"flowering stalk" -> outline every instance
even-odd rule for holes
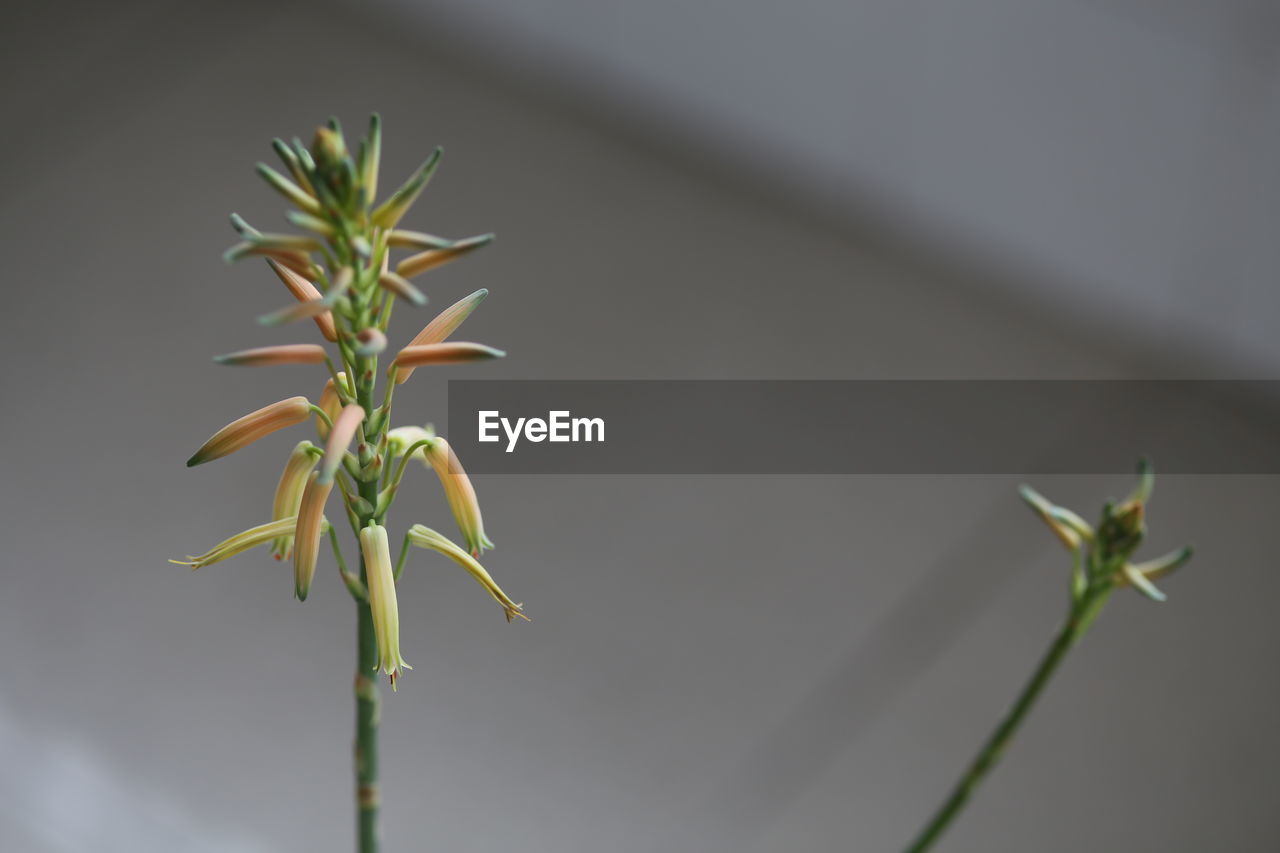
[[[352,153],[336,120],[318,129],[310,147],[275,139],[273,146],[284,164],[284,173],[259,163],[259,176],[294,206],[287,218],[308,233],[300,235],[263,233],[233,213],[232,225],[242,240],[225,254],[228,260],[263,258],[296,301],[259,319],[268,328],[310,319],[320,332],[321,342],[265,346],[217,357],[221,364],[252,366],[291,364],[323,365],[328,375],[317,405],[298,395],[242,417],[215,433],[187,462],[191,466],[228,455],[276,431],[313,419],[323,448],[305,440],[295,446],[277,486],[270,521],[228,539],[205,554],[177,562],[197,568],[267,543],[278,560],[292,555],[296,598],[307,599],[316,573],[323,534],[327,531],[342,582],[357,605],[357,635],[355,771],[359,852],[372,853],[379,848],[378,727],[380,695],[374,672],[381,668],[393,684],[407,667],[400,655],[397,582],[404,560],[392,566],[385,523],[411,455],[435,468],[471,554],[421,525],[413,525],[414,543],[442,552],[466,568],[503,607],[508,619],[523,615],[474,557],[492,544],[484,533],[475,492],[447,442],[420,427],[391,428],[392,388],[408,379],[415,368],[482,361],[503,356],[504,352],[482,344],[445,341],[488,293],[482,289],[452,305],[391,357],[385,377],[379,369],[379,355],[388,349],[387,328],[396,303],[415,310],[428,302],[421,286],[407,280],[468,254],[493,240],[490,234],[456,241],[397,228],[440,165],[438,148],[407,182],[380,204],[376,203],[381,141],[380,121],[375,114],[367,134]],[[336,533],[325,518],[325,507],[335,489],[359,546],[360,572],[347,570]],[[393,262],[392,250],[410,253]]]
[[[908,853],[921,853],[930,849],[968,802],[974,790],[992,770],[1066,656],[1092,624],[1115,589],[1132,585],[1156,602],[1166,598],[1151,582],[1189,561],[1193,551],[1187,546],[1156,560],[1134,564],[1130,558],[1145,537],[1144,510],[1154,487],[1154,473],[1144,461],[1139,468],[1139,484],[1125,501],[1118,504],[1107,502],[1096,530],[1071,510],[1053,504],[1026,485],[1022,487],[1021,496],[1072,554],[1071,601],[1066,618],[1026,685],[937,812],[907,849]]]

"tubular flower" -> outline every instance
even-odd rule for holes
[[[304,396],[295,396],[270,405],[242,417],[219,430],[186,462],[190,467],[228,455],[273,432],[303,422],[310,414],[310,402]]]
[[[273,503],[272,512],[273,521],[284,519],[291,519],[295,521],[299,510],[303,491],[307,483],[308,477],[315,464],[319,451],[311,442],[305,440],[298,443],[290,455],[278,484]],[[277,560],[287,559],[291,555],[295,523],[291,524],[286,534],[278,536],[272,543],[271,552]]]
[[[438,315],[411,340],[409,346],[416,346],[443,342],[448,338],[488,295],[488,289],[481,288],[450,306]],[[397,385],[402,383],[412,375],[414,367],[401,366],[396,376]]]
[[[402,369],[408,367],[418,367],[430,364],[452,364],[473,362],[504,357],[506,352],[482,344],[466,342],[448,342],[404,347],[396,356],[394,360],[395,365]]]
[[[394,428],[388,431],[387,438],[389,452],[394,457],[399,457],[404,455],[413,444],[420,442],[429,442],[435,438],[434,430],[427,428],[412,426]],[[418,447],[414,454],[425,463],[425,457],[422,453],[422,447]]]
[[[171,563],[190,566],[193,570],[216,563],[273,540],[293,530],[297,518],[290,516],[266,523],[243,531],[223,541],[204,554],[197,556],[190,556],[185,560],[170,560]]]
[[[324,457],[319,474],[322,482],[331,483],[354,436],[365,416],[365,410],[359,405],[354,403],[345,406],[334,420],[334,426],[327,439]]]
[[[318,407],[328,417],[330,422],[336,419],[342,408],[341,398],[335,385],[334,379],[330,378],[326,383],[319,400]],[[317,432],[321,439],[326,439],[329,434],[329,424],[317,414],[316,419]],[[347,383],[346,372],[339,372],[336,377],[345,389]]]
[[[528,620],[522,612],[522,604],[512,601],[502,590],[483,566],[463,549],[443,535],[420,524],[410,527],[408,535],[409,542],[419,547],[434,550],[449,557],[470,573],[503,608],[508,622],[517,617]]]
[[[268,259],[268,263],[293,296],[300,302],[322,302],[322,295],[312,282],[296,272],[272,259]],[[336,326],[331,312],[326,311],[314,316],[315,323],[325,339],[331,342],[337,342]]]
[[[294,562],[295,595],[300,600],[305,601],[315,574],[322,527],[324,506],[333,486],[333,480],[325,481],[320,480],[320,472],[313,472],[309,476],[300,501],[295,531]]]
[[[284,364],[319,364],[324,362],[326,353],[323,347],[315,344],[296,344],[271,346],[240,351],[215,357],[215,361],[221,364],[236,366],[262,366]]]
[[[365,566],[369,605],[371,609],[377,644],[377,667],[386,673],[394,690],[401,669],[413,669],[401,658],[399,646],[399,628],[398,605],[389,545],[385,527],[372,522],[360,531],[359,537]]]
[[[484,550],[495,548],[494,544],[485,533],[480,509],[474,487],[453,450],[443,437],[436,437],[432,443],[423,449],[424,458],[438,476],[444,489],[446,498],[470,554],[478,558]]]

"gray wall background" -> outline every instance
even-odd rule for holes
[[[1187,377],[1214,369],[1179,337],[1117,330],[1110,295],[1055,279],[1055,298],[994,255],[968,265],[926,229],[916,234],[871,202],[847,217],[739,168],[732,137],[688,147],[681,131],[516,74],[441,16],[427,33],[393,17],[366,20],[348,6],[132,3],[12,10],[4,35],[2,226],[10,308],[0,315],[7,463],[0,628],[0,836],[12,851],[339,850],[348,847],[352,606],[329,566],[305,607],[292,600],[288,569],[256,553],[192,574],[165,562],[262,520],[290,436],[277,436],[219,463],[188,471],[181,463],[211,431],[237,415],[292,393],[318,394],[322,376],[305,368],[245,372],[216,367],[207,356],[282,339],[251,320],[287,300],[265,269],[221,264],[229,210],[277,228],[282,205],[251,173],[273,135],[302,135],[332,112],[356,127],[375,108],[387,124],[386,174],[406,173],[437,142],[447,160],[412,223],[447,234],[498,231],[494,247],[425,281],[437,306],[484,285],[493,291],[467,335],[509,349],[510,358],[464,375],[521,378]],[[941,796],[1041,651],[1065,603],[1066,559],[1018,502],[1009,477],[484,477],[477,484],[497,550],[487,564],[535,621],[511,627],[471,581],[441,562],[416,557],[401,587],[404,653],[415,668],[385,704],[384,799],[389,850],[858,851],[899,847]],[[944,844],[944,850],[1268,850],[1274,846],[1276,738],[1274,477],[1164,477],[1151,512],[1152,551],[1194,540],[1200,554],[1160,606],[1122,595],[1071,660],[1006,762]],[[1087,513],[1129,487],[1124,477],[1050,477],[1035,485]],[[443,420],[444,371],[418,373],[398,400],[402,421]],[[421,477],[398,506],[397,523],[448,524],[433,483]],[[1259,219],[1242,209],[1238,224],[1270,247]],[[400,312],[396,331],[411,335],[423,319]],[[934,105],[899,105],[925,121]],[[960,113],[957,134],[985,119]]]

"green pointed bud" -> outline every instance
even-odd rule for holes
[[[336,228],[329,222],[316,216],[300,211],[291,210],[286,212],[286,218],[291,222],[299,227],[315,232],[327,238],[331,238],[336,235]]]
[[[370,118],[369,130],[366,140],[361,166],[361,181],[365,194],[366,204],[371,204],[376,197],[381,155],[381,126],[380,117],[377,113],[373,113]]]
[[[321,206],[315,198],[266,164],[258,163],[256,169],[259,175],[274,189],[287,199],[306,212],[317,214],[321,212]]]
[[[414,203],[431,178],[439,164],[444,149],[438,147],[414,174],[389,198],[371,213],[371,220],[377,227],[388,228],[394,227]]]
[[[230,214],[230,221],[233,228],[239,234],[244,237],[249,238],[261,236],[261,232],[246,222],[242,217],[235,213]]]

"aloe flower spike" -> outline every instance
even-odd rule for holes
[[[226,456],[271,433],[302,422],[310,416],[312,406],[305,396],[295,396],[272,404],[242,417],[224,427],[207,440],[186,463],[190,467]]]
[[[377,667],[386,673],[394,691],[401,669],[413,669],[401,657],[399,645],[399,621],[397,596],[388,540],[385,527],[371,521],[359,534],[366,575],[368,595],[377,643]]]

